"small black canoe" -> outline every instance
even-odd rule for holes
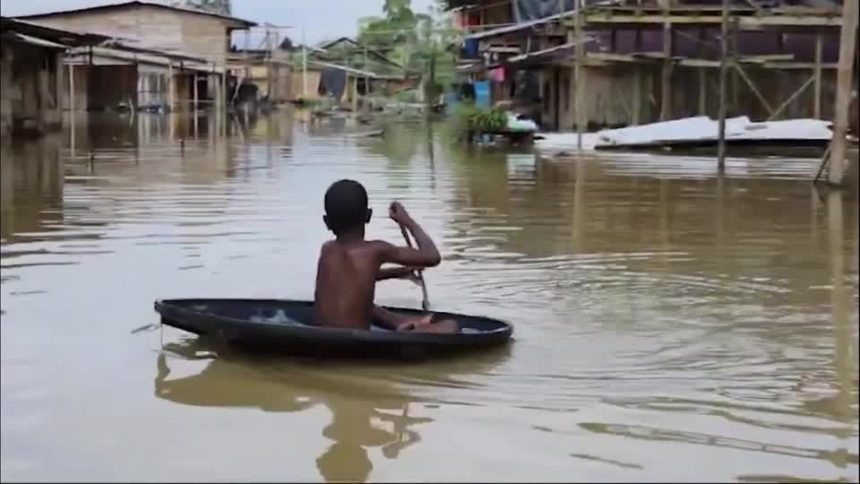
[[[288,300],[224,299],[174,299],[155,301],[155,308],[164,324],[203,336],[257,349],[299,355],[340,357],[349,356],[411,358],[475,350],[505,344],[512,334],[513,326],[503,321],[484,317],[438,312],[433,313],[439,318],[454,318],[462,328],[458,334],[435,334],[391,331],[374,325],[370,330],[324,328],[313,325],[313,302]],[[386,308],[400,313],[420,315],[423,311],[401,308]]]

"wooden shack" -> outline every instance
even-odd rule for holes
[[[53,28],[0,16],[0,34],[2,38],[0,45],[0,95],[2,99],[0,106],[0,133],[7,135],[15,133],[41,134],[61,124],[61,108],[66,93],[62,66],[66,49],[75,46],[91,44],[105,40],[105,37],[91,34],[82,34],[62,29]]]
[[[227,59],[232,31],[251,28],[256,23],[226,15],[144,1],[129,1],[123,3],[30,15],[19,18],[53,27],[98,33],[116,39],[111,52],[99,51],[78,51],[71,70],[75,88],[75,95],[68,107],[72,109],[100,109],[114,106],[125,101],[139,107],[155,104],[166,104],[171,108],[185,100],[194,105],[206,102],[218,105],[227,98]],[[116,51],[132,54],[120,56]],[[138,61],[148,55],[145,62]],[[153,56],[162,58],[156,61]]]
[[[508,84],[518,72],[536,73],[538,80],[535,98],[538,103],[542,127],[571,131],[579,121],[584,129],[638,124],[697,115],[717,116],[721,17],[721,3],[710,0],[626,0],[610,3],[597,0],[550,2],[526,0],[447,0],[448,8],[460,8],[461,27],[466,31],[460,72],[472,78],[493,79],[488,73],[501,74],[493,92],[501,98],[519,89]],[[832,119],[841,7],[837,0],[773,0],[767,3],[730,0],[729,48],[731,53],[728,116],[745,115],[757,120],[809,117],[821,119]],[[534,16],[523,16],[530,8]],[[555,7],[541,10],[533,6]],[[583,73],[577,81],[577,68]]]

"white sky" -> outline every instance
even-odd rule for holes
[[[377,15],[382,15],[383,0],[232,0],[233,14],[238,17],[260,23],[267,22],[271,24],[295,27],[286,33],[296,43],[301,42],[301,28],[304,27],[307,42],[311,44],[345,35],[351,36],[357,34],[357,20],[362,17]],[[121,0],[1,0],[0,5],[0,13],[5,16],[13,16],[85,7],[115,3],[121,3]],[[426,12],[434,0],[412,0],[412,7],[415,12]]]

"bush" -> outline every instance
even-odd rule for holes
[[[461,103],[457,107],[454,113],[455,125],[459,130],[477,132],[490,132],[503,130],[507,125],[507,116],[506,111],[500,108],[484,109],[476,106],[472,103]]]

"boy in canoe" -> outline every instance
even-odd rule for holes
[[[399,202],[392,202],[389,212],[390,218],[407,229],[416,241],[417,248],[395,246],[387,242],[378,240],[365,241],[365,225],[371,220],[372,210],[368,208],[367,192],[360,183],[352,180],[340,180],[329,187],[325,195],[325,213],[323,220],[336,238],[323,244],[319,257],[315,291],[314,318],[317,325],[329,327],[369,329],[372,320],[391,330],[442,333],[456,333],[459,329],[455,320],[434,321],[432,314],[414,317],[397,314],[375,305],[374,298],[376,281],[395,278],[412,278],[416,271],[439,265],[441,257],[433,241]],[[385,263],[397,264],[401,267],[380,268]]]

